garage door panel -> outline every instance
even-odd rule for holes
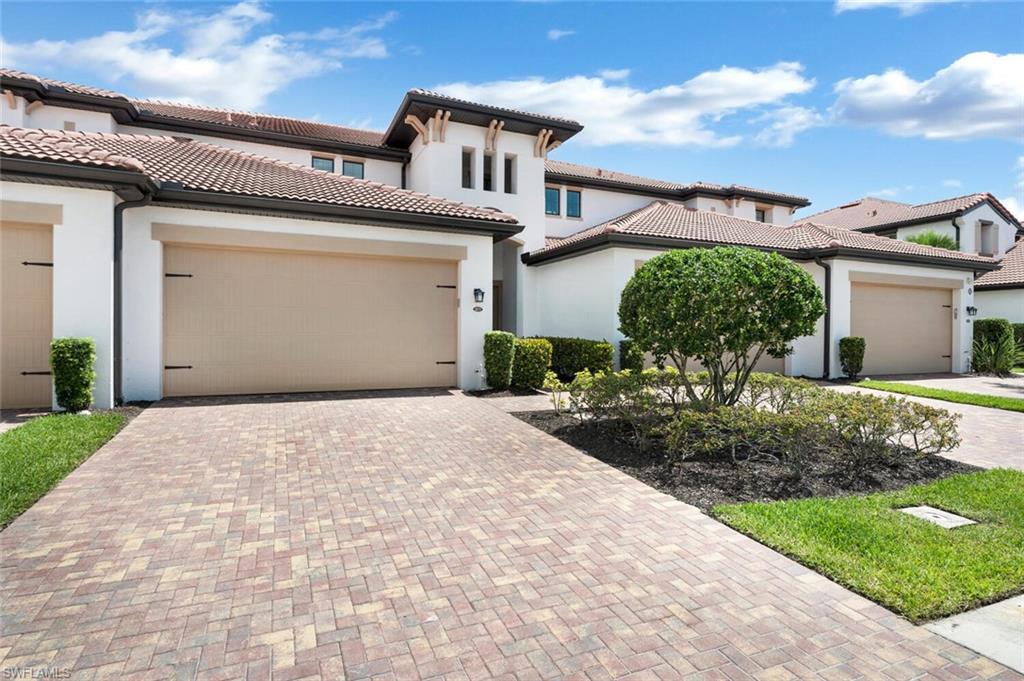
[[[952,291],[946,289],[900,286],[854,282],[851,289],[851,335],[865,337],[864,374],[888,374],[950,372],[952,364]]]
[[[168,395],[211,394],[450,386],[455,384],[455,366],[436,363],[455,359],[457,316],[455,290],[436,286],[456,283],[457,263],[313,254],[166,246],[165,271],[192,274],[190,278],[165,278],[165,364],[193,366],[191,370],[165,370],[164,392]]]

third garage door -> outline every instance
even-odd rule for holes
[[[951,290],[864,283],[853,283],[851,299],[851,335],[865,338],[866,346],[863,375],[947,372],[951,371],[952,327]]]
[[[251,250],[234,250],[167,245],[165,249],[164,312],[164,394],[168,396],[452,386],[456,384],[457,272],[456,262]]]

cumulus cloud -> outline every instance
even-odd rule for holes
[[[394,18],[393,13],[346,28],[321,30],[315,34],[282,35],[264,30],[274,16],[257,0],[245,0],[210,12],[152,9],[138,15],[133,30],[111,31],[75,40],[39,40],[28,42],[0,42],[6,64],[30,70],[40,67],[60,68],[70,64],[102,73],[107,79],[131,81],[143,96],[235,108],[259,108],[268,96],[294,80],[311,77],[342,66],[342,59],[387,57],[387,46],[376,33]]]
[[[841,13],[847,11],[870,9],[885,7],[897,8],[901,16],[911,16],[918,13],[930,5],[947,3],[955,0],[836,0],[835,6],[835,13]]]
[[[551,41],[557,41],[570,36],[574,35],[577,31],[554,28],[547,31],[547,39]]]
[[[765,113],[755,119],[756,122],[767,123],[766,127],[756,134],[754,138],[756,142],[764,146],[779,147],[785,147],[792,144],[797,134],[811,128],[821,126],[824,122],[824,117],[813,109],[797,106],[783,106]]]
[[[838,122],[854,125],[878,127],[895,136],[943,139],[968,139],[988,137],[1021,140],[1024,136],[1020,105],[1024,98],[1024,54],[1017,53],[1000,55],[989,52],[968,53],[924,81],[915,80],[899,69],[889,69],[883,73],[841,80],[835,86],[837,98],[832,111]]]
[[[722,133],[712,128],[729,115],[742,111],[770,114],[783,108],[794,108],[785,101],[787,97],[807,92],[814,87],[814,80],[805,76],[799,63],[782,62],[755,70],[727,66],[700,74],[684,82],[647,90],[636,88],[606,75],[590,76],[577,75],[551,81],[538,77],[477,83],[460,82],[437,85],[436,89],[452,96],[496,105],[566,117],[584,122],[585,128],[578,138],[583,144],[604,145],[632,143],[684,146],[725,147],[739,143],[747,132],[734,130]],[[785,140],[787,123],[775,121],[780,130],[775,137]],[[775,114],[782,120],[786,114]]]
[[[1024,155],[1017,158],[1014,168],[1016,175],[1014,187],[1014,193],[1006,197],[1000,198],[1000,202],[1018,218],[1018,220],[1024,221]]]

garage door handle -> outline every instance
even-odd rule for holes
[[[19,374],[23,376],[34,375],[51,375],[51,371],[23,371]]]
[[[193,369],[193,365],[165,365],[163,369],[167,370]]]

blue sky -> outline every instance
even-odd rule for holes
[[[798,2],[599,4],[541,2],[497,3],[261,3],[250,1],[231,3],[4,3],[2,11],[2,63],[49,77],[109,87],[132,96],[172,99],[383,129],[409,87],[437,88],[481,101],[577,118],[587,129],[554,153],[557,158],[674,180],[746,184],[806,195],[814,201],[809,213],[869,194],[915,203],[977,191],[990,191],[1021,214],[1024,190],[1024,4],[880,1]]]

